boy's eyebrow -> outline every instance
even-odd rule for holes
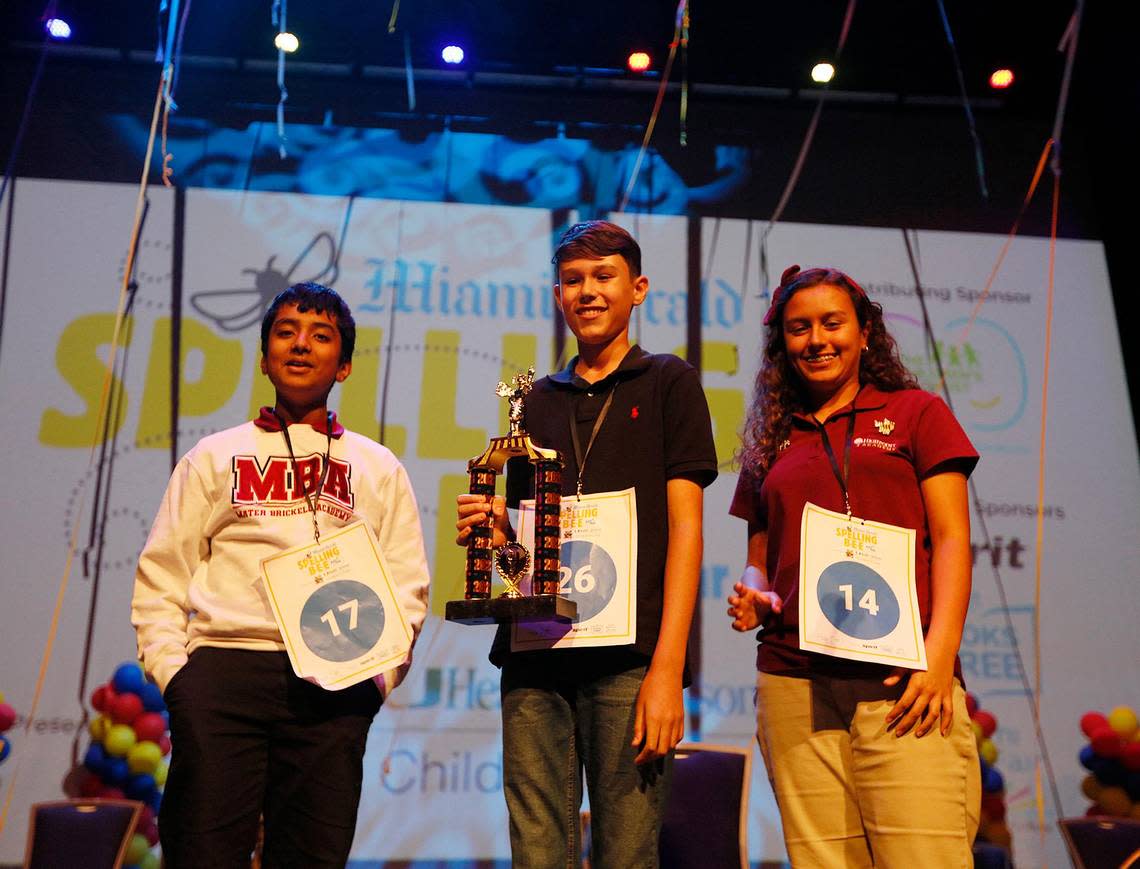
[[[297,326],[301,322],[297,317],[282,317],[274,321],[273,326],[286,325]],[[332,331],[337,327],[327,321],[317,320],[313,320],[310,324],[311,328],[321,328]]]

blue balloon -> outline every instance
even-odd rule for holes
[[[1125,789],[1131,799],[1135,802],[1140,802],[1140,771],[1132,771],[1127,773],[1124,784]]]
[[[153,811],[156,816],[159,815],[163,796],[162,791],[156,788],[154,792],[148,800],[146,801]]]
[[[991,767],[986,771],[982,781],[983,791],[987,793],[992,793],[1001,792],[1004,788],[1004,780],[1001,774],[996,768]]]
[[[6,738],[0,735],[0,763],[2,763],[9,755],[11,748],[11,742]]]
[[[1079,761],[1082,766],[1090,771],[1095,772],[1096,761],[1097,757],[1091,745],[1086,745],[1079,751]]]
[[[152,775],[144,773],[130,776],[127,780],[123,790],[127,797],[145,802],[149,802],[152,797],[157,791],[156,783]]]
[[[161,692],[157,685],[150,683],[146,683],[139,693],[145,710],[151,712],[163,712],[166,708]]]
[[[92,743],[87,750],[84,757],[83,766],[101,779],[106,780],[106,774],[108,757],[102,745],[96,743]]]
[[[1127,776],[1127,771],[1118,759],[1099,758],[1100,762],[1094,773],[1100,784],[1107,786],[1124,786]]]
[[[103,778],[105,782],[118,787],[123,787],[131,775],[128,762],[125,757],[109,757],[105,765]]]
[[[139,664],[135,662],[126,662],[117,667],[111,681],[117,694],[130,693],[139,694],[143,688],[147,684],[142,670]]]

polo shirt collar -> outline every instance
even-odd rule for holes
[[[259,428],[267,432],[280,432],[282,428],[280,423],[271,406],[264,406],[260,408],[259,416],[252,421]],[[338,422],[335,411],[331,415],[332,422],[331,431],[331,437],[338,440],[345,431],[344,427]],[[326,434],[329,430],[325,420],[321,419],[312,427],[318,434]]]
[[[612,382],[632,376],[649,368],[651,363],[651,355],[636,344],[630,347],[617,369],[595,383],[591,383],[574,372],[579,359],[577,355],[571,359],[566,368],[549,376],[554,383],[580,390],[596,389],[600,387],[608,386]]]
[[[878,389],[872,383],[862,385],[853,402],[847,404],[837,410],[828,417],[829,420],[843,416],[853,412],[857,413],[865,411],[879,410],[886,406],[888,398],[887,394]],[[795,420],[814,428],[816,424],[812,414],[796,412],[791,415]]]

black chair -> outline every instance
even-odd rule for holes
[[[749,865],[747,851],[748,796],[751,779],[751,747],[682,743],[676,750],[671,794],[664,815],[659,843],[660,866],[664,869],[746,869]]]
[[[24,869],[62,869],[81,866],[87,869],[120,869],[142,810],[142,803],[130,800],[100,799],[74,799],[39,803],[32,805]]]
[[[1072,862],[1075,869],[1129,869],[1140,866],[1140,821],[1100,816],[1062,819],[1058,823]]]

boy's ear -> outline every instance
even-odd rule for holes
[[[648,294],[649,288],[649,279],[645,274],[639,276],[633,281],[634,295],[633,304],[636,306],[642,304]]]
[[[340,363],[336,375],[336,382],[341,383],[348,377],[351,372],[352,362],[350,361]]]
[[[260,370],[263,375],[268,375],[267,366],[267,362],[266,358],[263,353],[260,358]]]

